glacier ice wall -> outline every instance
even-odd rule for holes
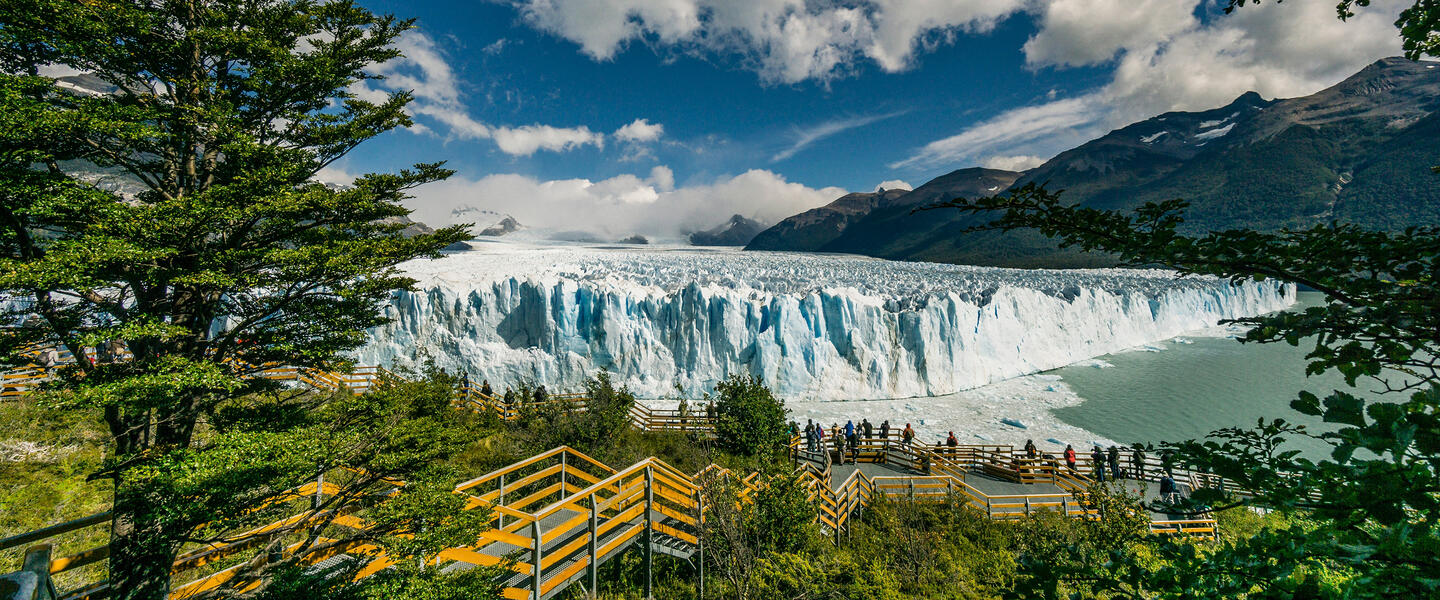
[[[1030,271],[888,261],[848,256],[652,248],[643,250],[595,247],[533,247],[496,244],[478,250],[405,265],[417,282],[417,291],[396,293],[386,311],[393,322],[370,331],[371,340],[357,356],[362,364],[414,366],[431,357],[440,366],[500,385],[523,380],[542,382],[552,389],[571,389],[603,367],[641,396],[673,395],[677,383],[690,396],[701,394],[732,373],[757,374],[783,397],[822,400],[893,398],[946,394],[1215,326],[1217,320],[1267,313],[1294,303],[1295,288],[1269,282],[1235,285],[1212,278],[1177,278],[1169,271],[1107,269]]]

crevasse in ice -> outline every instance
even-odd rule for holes
[[[405,265],[417,291],[396,293],[386,311],[392,323],[370,330],[370,342],[358,352],[360,363],[414,367],[431,358],[443,369],[462,370],[499,388],[525,379],[568,391],[603,367],[642,397],[704,393],[732,373],[757,375],[784,397],[831,400],[941,395],[1162,340],[1227,319],[1271,312],[1294,303],[1295,288],[1271,282],[1235,284],[1213,278],[1179,277],[1161,270],[1015,270],[890,261],[848,256],[655,248],[552,247],[493,244],[478,250]]]

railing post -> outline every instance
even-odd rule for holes
[[[645,471],[646,482],[645,487],[646,496],[645,501],[644,537],[645,545],[644,549],[645,573],[644,595],[647,600],[653,600],[653,526],[652,517],[654,480],[653,475],[653,466],[647,464]]]
[[[48,544],[39,544],[27,549],[23,559],[22,570],[34,574],[38,580],[39,585],[34,598],[38,600],[53,600],[59,597],[50,575],[52,546]]]
[[[562,498],[568,496],[568,491],[566,486],[567,464],[566,452],[562,451],[560,454],[560,481],[561,485],[560,490],[560,494]]]
[[[703,600],[705,592],[704,543],[704,517],[703,498],[701,490],[697,485],[695,493],[697,533],[696,532],[697,545],[696,562],[698,573],[698,591],[699,599]]]
[[[1025,498],[1025,513],[1028,517],[1031,513],[1031,500],[1028,494]]]
[[[543,543],[539,520],[537,519],[531,522],[531,531],[533,538],[533,544],[532,557],[534,566],[532,581],[533,588],[532,599],[539,600],[542,596],[542,551]]]
[[[1070,515],[1068,498],[1062,498],[1062,508],[1063,514],[1067,519]]]
[[[505,498],[505,477],[503,473],[499,478],[499,489],[498,498],[496,504],[499,506],[504,506]],[[503,512],[497,512],[497,529],[504,529],[504,518],[505,516]]]
[[[598,498],[593,492],[590,497],[589,532],[589,542],[588,546],[589,556],[588,572],[589,594],[592,599],[597,597],[598,550]]]
[[[990,497],[987,494],[986,499],[986,505],[987,517],[994,519],[993,518],[993,510]]]

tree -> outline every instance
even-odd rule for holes
[[[707,475],[701,482],[701,490],[707,510],[702,540],[706,548],[704,559],[723,580],[734,597],[743,599],[752,597],[756,587],[762,584],[755,576],[758,560],[806,550],[819,535],[816,525],[816,513],[808,498],[808,491],[802,478],[791,473],[758,478],[758,485],[751,491],[754,501],[745,501],[742,496],[747,483],[727,471]]]
[[[374,78],[365,69],[400,55],[392,44],[413,23],[372,13],[347,1],[286,0],[177,2],[21,0],[0,5],[0,286],[11,299],[4,307],[0,349],[9,364],[21,363],[34,345],[60,344],[76,353],[120,339],[133,359],[81,361],[61,369],[50,389],[62,405],[102,407],[114,448],[101,476],[114,481],[115,496],[110,561],[112,583],[120,598],[164,598],[175,551],[207,523],[233,515],[242,505],[344,464],[356,454],[319,455],[271,471],[247,470],[218,486],[181,489],[190,473],[220,473],[253,450],[243,438],[287,428],[325,405],[306,404],[294,394],[237,405],[251,394],[273,392],[276,385],[253,376],[271,364],[346,369],[344,353],[363,342],[363,330],[384,322],[377,308],[392,291],[412,285],[396,266],[468,237],[460,226],[410,238],[401,235],[406,190],[451,174],[438,163],[363,177],[341,190],[314,181],[317,173],[369,138],[411,123],[404,110],[411,94],[396,92],[377,104],[352,94],[352,85]],[[97,90],[76,90],[41,74],[56,66],[82,71]],[[122,193],[94,183],[99,175],[122,177],[137,189]],[[410,468],[397,461],[392,476]]]
[[[719,445],[722,449],[741,456],[772,456],[783,451],[790,440],[785,422],[786,413],[783,401],[773,396],[772,392],[756,377],[735,375],[716,385],[715,414],[715,427]]]
[[[1308,374],[1337,370],[1352,388],[1363,378],[1402,398],[1367,402],[1348,390],[1334,390],[1324,398],[1301,391],[1291,408],[1339,427],[1318,435],[1282,419],[1262,420],[1254,430],[1228,429],[1212,433],[1209,440],[1167,444],[1184,461],[1228,478],[1254,495],[1217,506],[1220,511],[1255,506],[1305,517],[1299,521],[1205,553],[1175,542],[1150,544],[1168,563],[1143,560],[1136,555],[1109,564],[1099,580],[1110,591],[1153,597],[1235,596],[1298,597],[1317,593],[1317,573],[1342,571],[1348,596],[1362,598],[1425,597],[1440,593],[1440,477],[1440,320],[1440,227],[1417,227],[1398,233],[1368,231],[1352,225],[1330,224],[1299,231],[1261,232],[1230,229],[1192,237],[1176,233],[1186,204],[1178,200],[1146,205],[1129,214],[1065,204],[1058,193],[1030,184],[1003,196],[942,204],[962,211],[999,215],[987,228],[1034,228],[1064,245],[1113,253],[1128,265],[1159,265],[1175,269],[1179,276],[1213,275],[1234,280],[1276,278],[1322,291],[1326,305],[1231,321],[1250,327],[1242,342],[1309,344]],[[1283,445],[1290,436],[1311,436],[1332,446],[1329,459],[1314,461]],[[1097,577],[1077,569],[1056,569],[1035,580]],[[1223,502],[1216,494],[1195,494],[1196,503]],[[1054,597],[1041,582],[1032,591],[1036,597]]]

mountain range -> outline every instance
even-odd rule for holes
[[[1191,203],[1183,228],[1190,233],[1240,227],[1267,230],[1339,221],[1387,231],[1414,225],[1440,225],[1440,178],[1428,168],[1440,163],[1440,65],[1392,58],[1380,60],[1336,85],[1309,96],[1268,101],[1252,91],[1223,107],[1197,112],[1170,112],[1126,126],[1061,154],[1026,172],[971,168],[951,172],[914,189],[848,194],[825,206],[795,215],[756,235],[746,249],[844,252],[896,259],[1020,267],[1089,267],[1113,264],[1112,258],[1058,249],[1054,243],[1032,232],[967,232],[990,218],[951,210],[913,210],[939,201],[995,195],[1034,182],[1063,192],[1065,200],[1097,208],[1127,210],[1147,202],[1183,198]]]

